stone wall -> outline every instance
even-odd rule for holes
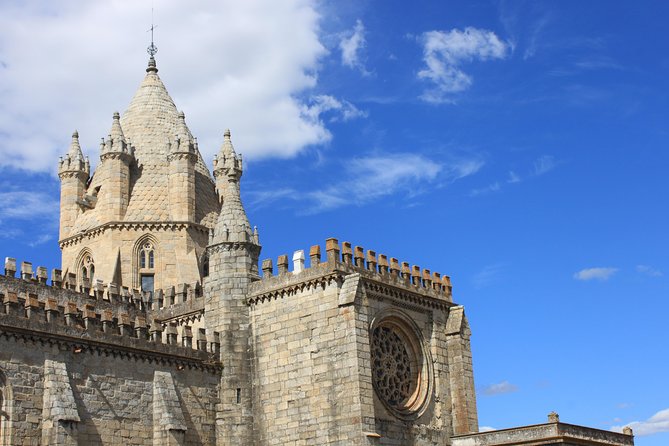
[[[361,393],[358,382],[359,365],[356,344],[356,322],[353,308],[338,307],[338,297],[341,284],[335,276],[322,276],[299,286],[280,298],[258,301],[251,306],[252,347],[254,354],[254,379],[255,427],[259,445],[306,444],[363,444],[362,400],[371,403],[370,393]]]
[[[181,370],[177,366],[113,355],[100,354],[90,350],[79,353],[64,351],[57,345],[42,344],[0,336],[0,368],[7,377],[7,384],[12,390],[13,406],[9,415],[11,422],[9,444],[151,445],[169,443],[163,442],[171,429],[184,432],[184,444],[215,444],[214,413],[218,395],[217,389],[218,375],[209,371],[185,368]],[[155,374],[162,374],[174,382],[172,393],[167,398],[173,405],[157,407],[156,400],[159,395],[170,392],[160,387],[164,381],[154,379]],[[181,424],[166,425],[162,421],[168,417],[181,419]]]
[[[287,256],[279,256],[277,276],[270,261],[263,261],[264,280],[252,284],[249,298],[254,366],[255,427],[260,444],[322,444],[437,445],[446,444],[453,431],[451,406],[472,404],[475,424],[475,400],[471,367],[457,369],[463,374],[452,376],[451,369],[457,358],[449,352],[446,326],[452,308],[459,308],[450,301],[450,282],[443,283],[439,275],[408,272],[408,265],[402,274],[397,261],[392,258],[391,269],[385,257],[369,252],[363,257],[361,248],[356,248],[355,255],[345,242],[342,256],[338,242],[332,239],[327,244],[327,262],[321,263],[319,246],[310,250],[311,266],[305,269],[303,252],[295,252],[292,272],[288,270]],[[376,327],[397,331],[398,352],[405,355],[408,368],[407,380],[418,384],[406,389],[408,393],[401,404],[379,398],[379,391],[375,389],[374,350],[373,340]],[[455,383],[467,391],[464,400],[452,399],[450,388]],[[405,366],[391,357],[381,359],[384,367],[393,370]],[[460,412],[472,414],[472,407],[463,407]],[[464,332],[458,331],[454,336],[460,337]]]
[[[192,334],[182,328],[181,337],[174,326],[146,322],[151,315],[141,301],[113,295],[88,295],[40,283],[25,274],[24,280],[0,275],[0,375],[5,379],[3,393],[10,403],[4,406],[2,433],[4,444],[56,445],[121,444],[161,445],[166,444],[215,444],[215,413],[221,369],[218,359],[219,346],[216,333],[207,333],[206,342],[194,342]]]

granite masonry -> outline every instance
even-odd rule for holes
[[[250,225],[239,194],[243,165],[227,130],[210,174],[194,138],[159,77],[155,59],[151,55],[145,77],[125,113],[113,113],[110,132],[100,145],[100,161],[94,172],[82,152],[77,131],[58,168],[61,185],[60,244],[63,267],[52,271],[7,257],[0,280],[0,445],[442,445],[465,446],[522,445],[633,445],[632,432],[616,433],[561,423],[555,413],[550,415],[548,423],[479,434],[470,339],[471,333],[464,308],[453,301],[450,277],[334,238],[276,259],[260,260],[261,248],[258,231]]]

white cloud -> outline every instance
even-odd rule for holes
[[[158,3],[155,8],[157,57],[159,73],[179,108],[184,110],[191,130],[198,137],[203,155],[208,162],[221,145],[223,129],[232,128],[236,148],[248,158],[295,155],[306,147],[327,142],[331,136],[322,120],[304,114],[305,100],[317,83],[320,63],[327,52],[319,39],[319,16],[315,0],[289,0],[278,2],[266,0],[232,1],[205,0],[193,3],[169,0]],[[36,171],[55,171],[57,156],[66,152],[72,131],[78,128],[84,149],[95,163],[99,138],[108,134],[113,111],[124,111],[145,74],[151,7],[148,2],[84,2],[65,0],[57,2],[0,2],[0,161],[0,165]]]
[[[352,31],[341,37],[339,44],[341,52],[342,65],[352,68],[357,69],[364,75],[368,75],[370,74],[365,67],[362,58],[362,52],[366,46],[365,31],[365,27],[361,20],[358,19],[355,26]]]
[[[605,281],[609,279],[612,275],[618,271],[618,268],[608,267],[595,267],[581,270],[574,274],[575,279],[584,281],[591,280],[596,280]]]
[[[628,423],[623,426],[612,426],[611,430],[618,432],[622,432],[622,429],[626,426],[632,427],[634,435],[639,436],[645,436],[663,432],[669,432],[669,407],[656,413],[648,419],[644,421],[636,421]]]
[[[464,173],[458,170],[454,171],[446,171],[442,165],[420,155],[404,153],[375,155],[347,160],[347,174],[345,179],[341,182],[325,189],[312,192],[306,195],[316,203],[311,212],[333,209],[348,204],[361,205],[377,199],[400,191],[411,194],[415,193],[421,184],[434,182],[440,173],[445,177],[460,177]]]
[[[644,274],[651,277],[659,277],[663,276],[663,272],[650,266],[646,265],[637,265],[635,270],[639,273]]]
[[[480,426],[479,428],[479,432],[488,432],[497,430],[496,428],[489,426]]]
[[[46,194],[30,191],[9,191],[0,193],[0,217],[3,221],[8,219],[17,220],[32,220],[36,218],[49,218],[55,221],[59,218],[59,207],[58,200]]]
[[[43,234],[38,236],[38,237],[33,240],[29,241],[28,244],[30,247],[34,247],[45,243],[53,239],[54,238],[53,234],[49,233],[45,234]]]
[[[423,46],[423,57],[426,67],[417,74],[419,78],[432,82],[434,86],[423,93],[421,97],[425,101],[435,103],[448,102],[450,94],[462,91],[470,87],[473,81],[471,77],[460,68],[462,63],[477,60],[502,59],[506,57],[509,45],[501,40],[496,34],[490,31],[469,27],[463,31],[456,29],[447,32],[441,31],[430,31],[422,34],[421,39]]]
[[[508,176],[507,183],[514,184],[514,183],[518,183],[522,181],[521,177],[513,171],[509,171]]]
[[[517,386],[505,380],[499,383],[489,385],[482,388],[480,392],[484,395],[489,396],[516,392],[519,390]]]
[[[540,157],[535,161],[534,166],[533,173],[536,177],[544,174],[548,172],[554,168],[557,164],[557,163],[554,157],[549,155],[545,155]]]
[[[468,159],[454,160],[446,164],[442,164],[424,156],[412,153],[395,153],[379,155],[374,154],[345,161],[340,181],[321,189],[301,193],[291,188],[284,188],[277,191],[250,191],[252,205],[261,206],[270,204],[279,200],[300,202],[301,212],[312,214],[337,208],[348,205],[360,206],[389,195],[400,194],[411,197],[421,194],[426,187],[442,187],[460,179],[475,174],[482,167],[483,161],[476,159]]]
[[[368,112],[360,110],[348,101],[336,99],[335,97],[328,95],[318,95],[312,97],[309,105],[304,105],[302,109],[303,116],[310,122],[315,124],[319,123],[323,114],[330,112],[337,112],[330,119],[331,122],[338,121],[346,121],[357,118],[368,117]]]
[[[470,191],[469,195],[473,197],[477,196],[491,194],[489,193],[499,192],[501,189],[499,182],[495,182],[485,187],[474,189]]]

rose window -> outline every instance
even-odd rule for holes
[[[377,317],[372,324],[370,344],[371,360],[372,383],[378,397],[390,412],[401,418],[408,419],[414,419],[419,416],[427,406],[432,387],[431,383],[432,377],[431,362],[429,358],[429,351],[423,347],[420,332],[410,318],[398,311],[389,310],[384,312],[387,317]]]
[[[401,338],[389,327],[381,326],[374,330],[372,347],[373,355],[373,371],[378,393],[389,405],[400,409],[411,395],[412,389],[416,384],[412,382],[411,369],[411,361],[405,345]]]

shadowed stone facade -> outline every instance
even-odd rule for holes
[[[258,231],[250,225],[239,194],[243,165],[226,130],[211,176],[200,154],[197,143],[159,78],[152,55],[144,79],[124,115],[113,113],[110,133],[100,146],[100,162],[93,173],[74,132],[69,150],[59,163],[61,185],[60,246],[62,250],[62,269],[33,268],[32,264],[7,257],[0,281],[0,445],[424,445],[483,446],[521,444],[633,445],[631,431],[619,434],[559,423],[556,416],[547,424],[479,434],[470,340],[471,332],[463,307],[453,302],[450,277],[332,238],[305,251],[261,261]]]

